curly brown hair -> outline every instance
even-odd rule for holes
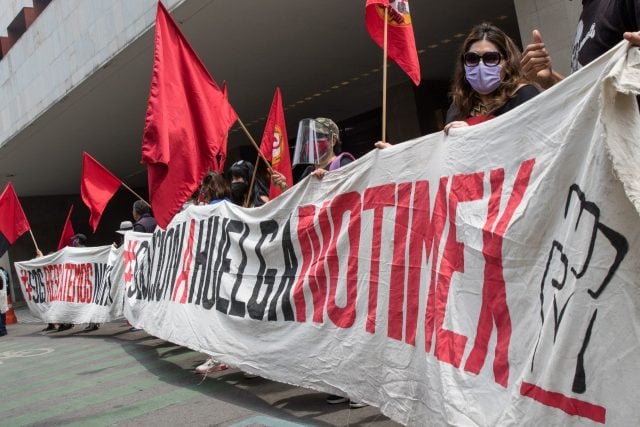
[[[526,82],[522,74],[520,65],[521,53],[512,39],[497,27],[490,23],[484,22],[472,28],[470,32],[461,46],[454,70],[454,75],[450,94],[453,106],[457,114],[456,120],[464,120],[471,116],[473,108],[482,103],[480,96],[470,85],[466,79],[465,75],[463,55],[467,52],[474,43],[483,40],[493,43],[498,49],[504,61],[502,68],[502,84],[493,92],[491,102],[484,105],[489,113],[493,112],[504,105],[516,92],[520,85]]]

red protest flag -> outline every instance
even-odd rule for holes
[[[24,233],[30,229],[30,226],[13,187],[12,183],[9,183],[3,192],[0,196],[0,257],[4,254],[13,243]]]
[[[83,201],[90,211],[90,218],[89,223],[94,232],[109,201],[117,191],[122,182],[103,166],[87,153],[83,151],[83,160],[81,184],[81,196]]]
[[[198,187],[209,169],[220,168],[226,153],[226,136],[231,126],[237,119],[237,115],[184,36],[160,1],[157,9],[153,71],[142,145],[142,163],[147,164],[150,198],[155,217],[159,225],[164,228]]]
[[[271,164],[272,169],[282,174],[286,177],[288,187],[293,186],[293,181],[289,149],[281,93],[280,89],[276,88],[269,114],[265,127],[260,147],[263,155]],[[270,191],[269,198],[272,199],[281,194],[281,189],[276,186],[272,182],[270,186]]]
[[[71,216],[73,209],[73,205],[71,205],[70,209],[67,216],[58,246],[57,251],[69,245],[71,239],[75,234],[71,221]]]
[[[222,145],[223,149],[216,154],[215,159],[214,166],[210,169],[223,174],[226,159],[228,140],[228,131],[225,135],[224,141]],[[221,90],[223,94],[225,101],[228,102],[228,91],[227,84],[226,80],[223,81]]]
[[[387,25],[388,33],[388,57],[394,61],[411,79],[416,86],[420,83],[420,66],[418,58],[410,13],[408,0],[367,0],[365,8],[365,23],[370,36],[381,47],[385,47],[383,42],[385,7],[388,11]]]

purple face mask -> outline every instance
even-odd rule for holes
[[[482,61],[477,66],[471,67],[464,65],[466,78],[473,89],[477,92],[483,95],[490,94],[498,88],[502,82],[501,74],[502,66],[498,65],[490,67],[486,66]]]

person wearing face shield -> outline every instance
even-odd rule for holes
[[[293,161],[293,166],[304,164],[309,165],[299,179],[303,179],[310,175],[321,178],[328,172],[335,170],[354,161],[354,156],[347,152],[336,154],[340,147],[339,129],[333,120],[323,117],[312,119],[304,119],[300,121],[298,130]],[[285,176],[273,170],[272,177],[273,182],[283,190],[287,189]]]
[[[304,164],[308,165],[299,179],[303,179],[311,175],[321,179],[327,173],[353,162],[355,158],[350,153],[344,152],[336,154],[340,145],[339,128],[332,119],[322,118],[302,119],[299,124],[293,160],[293,166]],[[347,397],[342,395],[329,395],[326,399],[326,403],[333,404],[348,403],[351,409],[366,407],[364,403],[351,400]],[[286,187],[286,178],[281,174],[273,170],[272,177],[273,183],[285,191]]]
[[[472,28],[462,45],[458,61],[455,66],[451,91],[452,103],[447,113],[445,130],[447,134],[450,128],[467,126],[479,123],[510,111],[538,94],[539,90],[527,81],[522,71],[520,52],[513,40],[498,28],[488,23],[483,23]]]

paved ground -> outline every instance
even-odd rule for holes
[[[0,426],[41,426],[62,425],[85,426],[122,425],[128,426],[205,425],[241,427],[256,426],[277,426],[292,427],[304,425],[397,426],[374,407],[349,409],[348,404],[329,405],[324,402],[326,394],[258,378],[247,380],[239,370],[231,369],[205,377],[194,373],[193,369],[204,360],[203,356],[190,350],[150,336],[142,332],[130,332],[123,322],[111,323],[94,332],[85,333],[78,327],[64,332],[42,333],[43,325],[33,321],[25,310],[18,310],[19,324],[8,326],[9,335],[0,338]]]

